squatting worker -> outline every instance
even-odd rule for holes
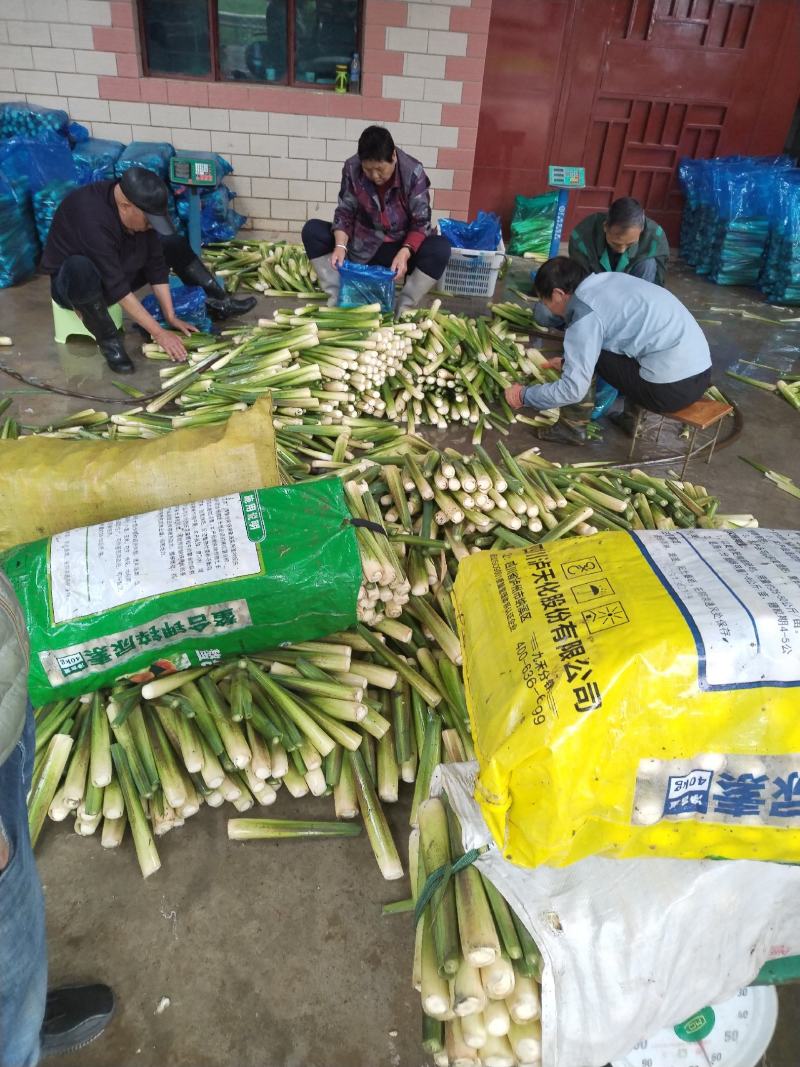
[[[308,221],[302,231],[303,243],[330,305],[337,304],[340,284],[338,269],[347,260],[391,268],[399,280],[407,279],[396,304],[397,313],[417,305],[443,274],[450,257],[451,246],[447,239],[431,233],[430,183],[421,163],[397,147],[388,129],[370,125],[359,137],[357,153],[344,164],[338,203],[332,224],[316,219]]]
[[[593,377],[596,371],[625,398],[624,412],[610,418],[631,436],[640,407],[658,413],[674,412],[698,400],[710,384],[711,351],[702,330],[687,308],[667,290],[627,274],[613,273],[591,274],[580,264],[563,256],[548,260],[536,273],[535,288],[546,309],[565,320],[564,353],[563,372],[559,381],[527,387],[518,383],[505,390],[511,408],[560,409],[559,422],[538,434],[545,439],[580,444],[586,442],[586,429],[593,407]]]
[[[35,1067],[41,1057],[66,1053],[85,1046],[102,1032],[112,1017],[115,1002],[112,990],[104,985],[70,986],[48,992],[44,900],[29,837],[26,798],[30,787],[34,761],[35,733],[33,712],[27,697],[28,642],[21,610],[7,579],[0,573],[0,1067]]]
[[[608,212],[600,212],[589,215],[576,226],[569,239],[568,256],[592,273],[615,272],[625,273],[663,286],[669,255],[669,245],[662,227],[647,217],[641,204],[632,197],[623,197],[613,202]],[[564,322],[555,319],[540,302],[533,311],[539,325],[563,330]]]
[[[56,211],[42,258],[42,269],[51,276],[51,294],[57,305],[74,310],[94,336],[110,368],[117,373],[133,373],[135,369],[107,308],[117,302],[175,361],[185,361],[187,353],[179,335],[163,328],[144,308],[134,291],[148,283],[152,288],[168,325],[186,335],[197,329],[176,316],[168,282],[171,267],[185,284],[203,287],[210,316],[223,319],[250,310],[256,303],[254,298],[237,300],[227,295],[182,236],[175,234],[168,215],[168,191],[162,179],[145,168],[131,167],[120,179],[92,183],[71,192]]]

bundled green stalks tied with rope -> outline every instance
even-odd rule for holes
[[[520,1067],[541,1062],[541,956],[527,928],[491,882],[473,865],[479,851],[464,854],[460,822],[445,797],[425,799],[419,807],[419,828],[412,831],[409,844],[409,863],[416,924],[412,984],[420,994],[423,1013],[422,1047],[440,1067],[475,1064],[487,1067]]]

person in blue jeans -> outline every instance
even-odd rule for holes
[[[115,1003],[112,990],[104,985],[68,986],[48,992],[44,899],[29,837],[26,803],[34,765],[35,737],[33,710],[27,696],[28,642],[22,612],[9,583],[0,572],[0,1067],[34,1067],[42,1057],[78,1050],[101,1034],[113,1015]]]

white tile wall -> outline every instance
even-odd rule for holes
[[[231,160],[236,171],[227,182],[237,194],[237,208],[250,216],[250,224],[255,230],[297,236],[309,215],[331,218],[339,191],[343,162],[355,152],[357,139],[364,128],[376,120],[369,115],[369,99],[363,101],[363,118],[312,115],[100,99],[99,77],[118,75],[116,54],[93,48],[93,27],[112,26],[112,8],[108,0],[0,0],[0,99],[16,99],[24,95],[30,102],[68,110],[72,118],[88,125],[94,135],[127,142],[133,139],[170,141],[179,149],[219,152]],[[441,125],[442,105],[461,103],[463,83],[446,79],[447,57],[467,55],[468,34],[450,30],[452,7],[469,7],[473,0],[398,0],[396,7],[406,15],[406,25],[385,27],[385,47],[403,54],[402,72],[382,76],[383,99],[400,102],[400,121],[387,123],[397,144],[424,163],[435,189],[452,190],[454,171],[437,167],[439,148],[458,146],[459,128]],[[310,110],[319,107],[318,94],[309,94]]]

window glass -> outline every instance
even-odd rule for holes
[[[295,81],[301,83],[313,83],[323,85],[333,85],[335,78],[335,68],[337,64],[349,64],[353,55],[358,49],[358,30],[359,0],[295,0]]]
[[[208,0],[145,0],[143,7],[143,19],[149,71],[156,73],[179,74],[202,77],[211,75],[212,70],[208,20]]]
[[[227,80],[240,80],[266,82],[286,81],[287,71],[287,0],[218,0],[219,61],[221,77]]]

